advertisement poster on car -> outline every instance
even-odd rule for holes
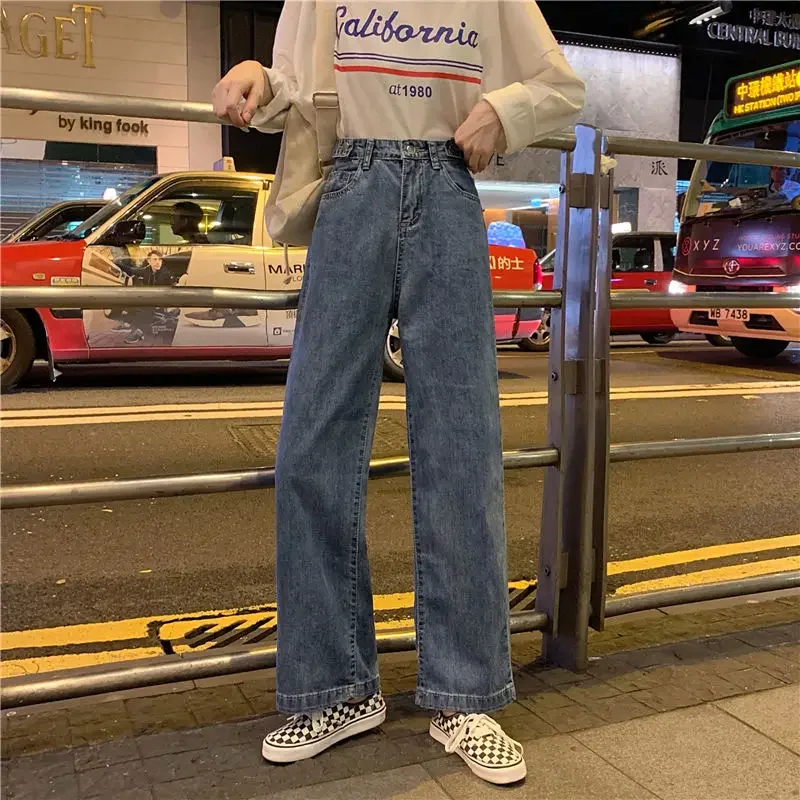
[[[678,269],[687,274],[699,276],[723,275],[728,278],[745,277],[774,277],[788,274],[788,260],[793,259],[800,261],[800,222],[796,215],[785,214],[763,219],[750,219],[747,226],[739,225],[739,218],[704,219],[703,223],[692,226],[681,241],[678,254]]]
[[[175,307],[133,308],[86,310],[83,315],[85,335],[90,349],[123,349],[145,347],[234,347],[267,346],[266,312],[261,310],[228,308],[181,308]],[[203,279],[208,271],[204,256],[212,257],[215,264],[219,260],[203,249],[185,245],[131,245],[122,247],[96,246],[87,248],[84,258],[81,281],[83,286],[158,287],[208,286],[213,284]]]
[[[281,250],[274,259],[269,259],[266,272],[266,285],[268,291],[298,291],[301,287],[304,275],[306,253],[304,249],[298,248],[287,249],[286,256]],[[267,336],[270,347],[290,347],[294,339],[297,313],[296,309],[275,310],[267,310]]]

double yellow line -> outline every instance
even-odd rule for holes
[[[222,419],[248,419],[281,417],[283,413],[283,400],[264,402],[246,402],[191,403],[40,409],[18,409],[4,410],[0,416],[0,428],[7,429],[87,425]],[[664,399],[729,396],[753,396],[767,394],[800,393],[800,380],[704,384],[656,385],[617,387],[611,390],[611,400]],[[500,405],[506,407],[545,406],[548,400],[547,391],[504,393],[500,395]],[[380,409],[390,411],[405,411],[405,398],[404,394],[383,394],[380,399]]]
[[[0,651],[41,650],[41,655],[17,659],[4,659],[0,665],[0,678],[163,655],[162,647],[148,646],[53,655],[47,652],[57,648],[147,640],[155,626],[160,640],[176,641],[201,624],[225,626],[236,623],[246,626],[260,620],[274,618],[274,603],[245,610],[229,609],[202,611],[185,615],[166,615],[49,628],[6,632],[0,638]],[[783,536],[676,551],[609,563],[608,576],[630,575],[677,566],[800,547],[800,533]],[[627,583],[617,588],[616,595],[623,595],[800,569],[800,556],[792,555],[687,572],[677,575]],[[414,592],[375,595],[373,601],[376,612],[406,612],[401,619],[377,623],[380,630],[413,624],[408,611],[413,608]],[[532,585],[528,580],[511,583],[509,588],[522,589]]]

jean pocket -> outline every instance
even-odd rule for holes
[[[360,165],[356,164],[340,164],[333,167],[327,178],[321,199],[331,199],[342,196],[354,188],[362,171]]]
[[[451,159],[442,159],[442,171],[451,188],[460,195],[479,204],[481,203],[473,178],[464,162]]]

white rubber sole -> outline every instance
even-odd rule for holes
[[[381,709],[368,716],[357,720],[333,732],[323,739],[304,745],[288,747],[280,747],[269,744],[265,739],[262,745],[262,756],[267,760],[274,763],[290,763],[311,758],[323,752],[332,746],[348,738],[368,731],[379,726],[386,720],[386,709],[385,705]]]
[[[471,759],[458,748],[455,752],[461,757],[473,773],[485,781],[490,783],[503,785],[520,781],[526,777],[527,769],[525,761],[521,760],[519,764],[510,767],[500,768],[490,768],[482,766]],[[449,737],[431,722],[429,732],[432,738],[444,746],[447,744]]]

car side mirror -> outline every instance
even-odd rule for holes
[[[102,244],[112,246],[122,246],[140,243],[146,238],[146,227],[143,221],[139,220],[120,220],[112,226],[102,239]]]

